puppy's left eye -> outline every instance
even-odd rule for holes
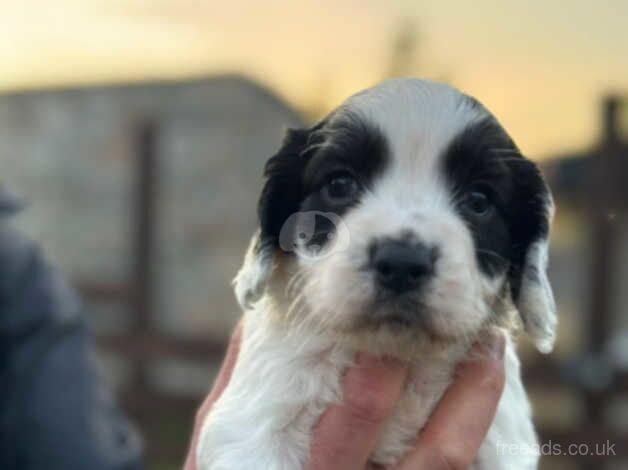
[[[351,174],[344,172],[332,175],[327,181],[322,190],[324,197],[334,204],[339,204],[348,203],[354,200],[360,188],[358,183],[354,177]]]
[[[462,207],[465,212],[477,218],[485,218],[493,213],[494,207],[489,191],[481,188],[475,188],[467,192],[463,201],[462,202]]]

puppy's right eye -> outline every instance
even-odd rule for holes
[[[330,202],[335,205],[340,205],[352,202],[358,194],[360,187],[355,178],[350,174],[346,172],[341,172],[330,176],[322,189],[323,196]]]
[[[474,188],[467,192],[463,201],[462,202],[462,207],[464,211],[475,219],[483,219],[488,217],[493,214],[494,207],[490,193],[486,188],[478,187],[480,188]]]

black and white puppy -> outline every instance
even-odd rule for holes
[[[267,162],[265,184],[259,203],[259,226],[235,281],[236,296],[246,309],[242,347],[231,381],[203,426],[196,458],[201,470],[302,469],[307,463],[312,428],[329,405],[341,401],[341,377],[359,350],[410,360],[411,370],[404,392],[369,461],[384,466],[396,463],[410,449],[438,400],[451,382],[455,366],[468,355],[469,346],[492,327],[507,331],[505,389],[493,424],[474,464],[476,469],[505,470],[536,468],[538,457],[532,452],[504,455],[497,447],[512,444],[534,447],[537,442],[528,402],[521,381],[518,361],[510,335],[521,323],[543,353],[553,348],[556,323],[555,308],[546,273],[549,224],[553,211],[551,196],[536,166],[524,157],[499,123],[479,102],[446,85],[411,79],[391,80],[352,96],[320,123],[309,129],[289,131],[281,149]]]

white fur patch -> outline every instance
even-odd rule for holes
[[[255,232],[249,244],[245,257],[243,265],[237,274],[233,281],[234,290],[239,304],[244,309],[250,309],[263,295],[266,283],[272,271],[273,265],[272,253],[258,253],[257,247],[259,239],[259,233]]]

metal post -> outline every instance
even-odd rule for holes
[[[153,266],[155,242],[155,198],[157,187],[157,167],[156,148],[157,128],[152,122],[145,121],[138,126],[135,132],[135,171],[136,177],[135,186],[134,209],[132,215],[132,221],[134,233],[134,245],[133,249],[134,257],[133,276],[132,313],[134,317],[132,333],[138,340],[152,329],[153,291]],[[146,359],[138,356],[134,367],[133,380],[135,387],[146,387]]]
[[[609,97],[603,101],[602,130],[603,141],[599,147],[599,152],[593,159],[592,185],[590,189],[591,201],[592,243],[591,290],[590,309],[588,318],[589,350],[593,357],[603,358],[604,349],[607,343],[612,326],[612,317],[613,281],[616,270],[617,238],[616,220],[618,207],[619,183],[619,151],[618,116],[619,102],[617,98]],[[587,389],[585,393],[585,400],[588,426],[604,428],[604,408],[609,398],[609,390]],[[594,461],[583,462],[583,469],[604,468]]]
[[[593,242],[592,251],[593,259],[591,274],[591,287],[592,285],[589,325],[591,334],[590,347],[594,353],[600,353],[608,338],[611,318],[612,281],[615,267],[614,262],[616,250],[616,218],[619,207],[618,174],[620,167],[618,147],[619,142],[618,129],[618,118],[619,100],[614,97],[609,97],[604,100],[603,111],[603,141],[600,147],[600,152],[594,159],[593,187],[591,189]]]

